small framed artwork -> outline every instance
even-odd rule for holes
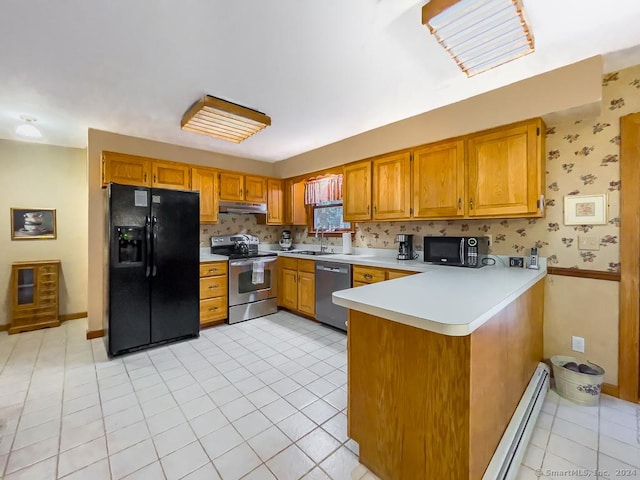
[[[608,203],[607,198],[607,194],[602,194],[598,195],[574,195],[564,196],[564,225],[598,225],[607,223],[607,209]]]
[[[11,208],[11,236],[12,240],[45,239],[56,239],[56,210],[43,208]]]

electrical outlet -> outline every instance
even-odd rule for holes
[[[578,235],[578,250],[586,250],[595,251],[600,250],[600,246],[598,238],[594,236],[582,235]]]
[[[585,349],[585,341],[583,337],[572,336],[572,350],[577,352],[584,353]]]
[[[513,267],[524,268],[524,257],[509,257],[509,267]]]
[[[488,237],[489,243],[488,247],[489,246],[490,248],[493,244],[493,235],[491,234],[484,234],[484,236]]]

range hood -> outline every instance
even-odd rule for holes
[[[266,203],[233,202],[229,201],[219,201],[219,212],[222,213],[247,214],[267,214],[267,207]]]

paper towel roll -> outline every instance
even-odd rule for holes
[[[343,244],[343,251],[342,249],[343,254],[351,254],[353,253],[352,248],[352,244],[351,233],[347,232],[343,234],[342,238]]]

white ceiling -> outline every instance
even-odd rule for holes
[[[421,24],[421,8],[425,0],[275,0],[107,0],[1,0],[0,13],[0,138],[18,139],[14,132],[22,114],[37,117],[44,143],[85,148],[88,127],[244,157],[273,162],[565,65],[599,54],[629,50],[610,57],[615,69],[639,63],[636,46],[640,45],[640,1],[618,0],[608,7],[600,0],[522,0],[537,46],[533,54],[468,80]],[[206,93],[264,112],[272,118],[272,125],[239,145],[180,130],[180,119],[188,107]]]

